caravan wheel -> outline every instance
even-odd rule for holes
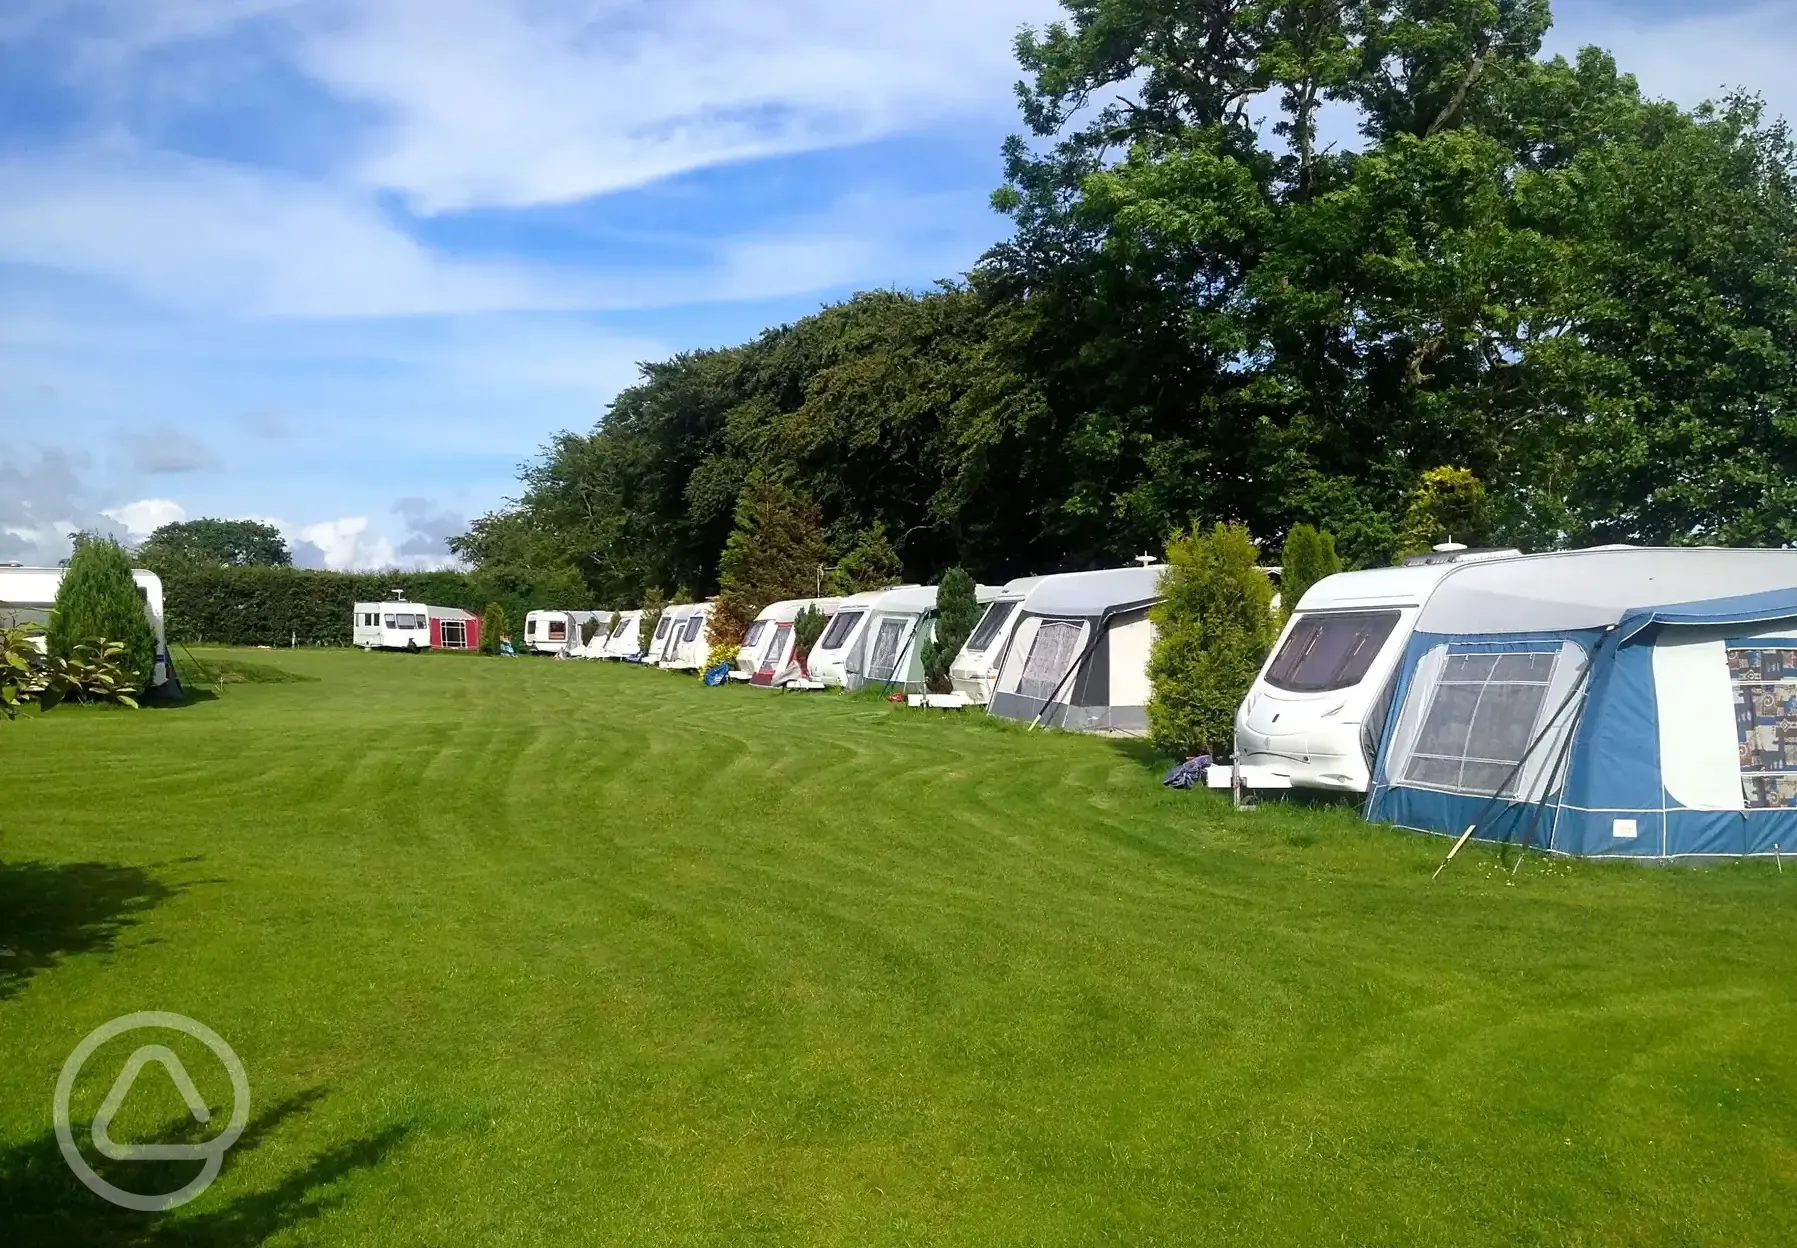
[[[408,639],[406,645],[406,649],[408,653],[416,654],[420,652],[420,648],[414,639]]]

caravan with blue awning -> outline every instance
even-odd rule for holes
[[[1537,847],[1556,854],[1656,859],[1775,855],[1797,842],[1797,551],[1623,548],[1526,557],[1453,568],[1423,604],[1398,664],[1389,709],[1378,730],[1367,817],[1420,831]]]

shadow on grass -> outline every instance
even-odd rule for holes
[[[1114,750],[1130,762],[1159,779],[1179,761],[1151,741],[1145,738],[1107,737],[1106,742]]]
[[[74,863],[0,862],[0,1002],[18,993],[36,972],[55,966],[67,956],[111,949],[124,929],[135,924],[139,916],[167,900],[177,891],[140,868],[97,862]]]
[[[189,682],[183,679],[182,696],[153,696],[145,699],[142,703],[142,709],[154,711],[181,710],[194,706],[218,701],[220,697],[219,693],[213,689]]]
[[[232,1246],[257,1244],[323,1214],[345,1199],[334,1187],[349,1175],[378,1166],[409,1135],[410,1127],[397,1124],[370,1137],[333,1145],[268,1188],[234,1196],[221,1206],[198,1213],[143,1213],[117,1208],[89,1190],[73,1173],[62,1156],[53,1132],[0,1152],[0,1243],[46,1248],[106,1245],[121,1248],[172,1248],[176,1245]],[[126,1190],[150,1193],[175,1191],[195,1174],[195,1162],[108,1162],[85,1149],[84,1155],[104,1179]],[[284,1122],[307,1111],[326,1094],[318,1088],[288,1099],[253,1117],[226,1159],[220,1178],[199,1203],[210,1206],[213,1194],[233,1192],[233,1159],[255,1149]],[[160,1142],[193,1142],[215,1133],[185,1117],[142,1139]],[[87,1141],[88,1123],[73,1127],[77,1144]]]

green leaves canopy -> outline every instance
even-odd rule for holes
[[[144,567],[158,571],[178,567],[233,566],[290,566],[293,557],[277,528],[257,521],[202,518],[166,524],[156,529],[135,552],[138,562]]]

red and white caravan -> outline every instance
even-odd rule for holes
[[[797,615],[808,606],[828,616],[834,613],[840,598],[775,602],[766,608],[748,630],[730,678],[764,686],[781,685],[804,675],[794,657],[792,635]]]
[[[480,646],[480,618],[462,609],[398,601],[354,603],[353,644],[365,650],[382,649],[417,650],[427,649],[474,650]]]

